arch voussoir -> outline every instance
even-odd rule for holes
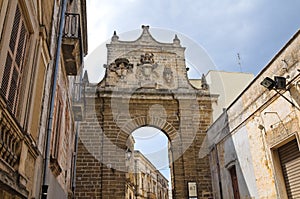
[[[147,122],[147,118],[144,116],[140,117],[138,117],[134,119],[134,121],[137,125],[138,126],[143,126],[147,125],[146,120]]]
[[[164,126],[166,122],[167,121],[163,119],[158,117],[150,116],[148,121],[148,125],[155,126],[157,128],[162,129]]]

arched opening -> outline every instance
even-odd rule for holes
[[[172,183],[171,179],[169,153],[169,140],[167,136],[160,130],[156,128],[152,127],[141,127],[132,132],[131,136],[130,136],[134,144],[132,154],[133,160],[131,163],[134,169],[134,183],[133,190],[136,197],[155,198],[165,199],[169,199],[170,190],[172,186],[171,183]]]

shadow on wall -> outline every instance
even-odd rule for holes
[[[230,134],[228,123],[228,117],[225,110],[221,116],[218,119],[209,129],[207,133],[208,140],[210,162],[212,176],[212,180],[214,195],[215,199],[238,198],[251,198],[250,190],[251,182],[255,186],[255,176],[244,176],[244,173],[254,173],[252,164],[248,160],[252,161],[251,155],[249,152],[249,144],[247,139],[243,139],[242,137],[247,136],[247,132],[243,132],[235,135],[234,137],[230,136],[226,136]]]

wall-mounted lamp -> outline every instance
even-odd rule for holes
[[[126,157],[128,161],[130,159],[132,155],[132,152],[128,147],[126,151]]]
[[[294,103],[279,92],[278,90],[286,90],[286,78],[284,77],[276,76],[275,75],[274,80],[268,77],[265,78],[260,84],[269,90],[273,90],[275,91],[286,100],[294,107],[298,110],[300,111],[300,110]]]
[[[261,82],[261,85],[269,89],[270,90],[275,89],[273,88],[280,90],[286,90],[286,79],[285,77],[275,76],[273,81],[271,78],[267,77]]]

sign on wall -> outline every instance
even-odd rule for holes
[[[189,199],[197,199],[197,186],[196,182],[188,182],[188,193]]]

